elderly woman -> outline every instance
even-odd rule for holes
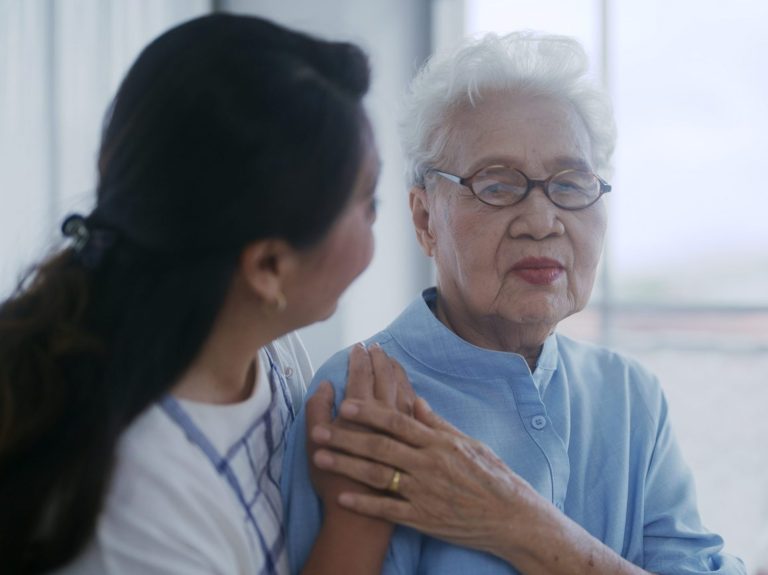
[[[605,178],[614,144],[614,126],[609,101],[586,79],[586,58],[580,46],[572,39],[526,33],[486,37],[443,60],[433,60],[414,81],[404,124],[405,151],[410,165],[410,205],[418,241],[437,266],[437,287],[425,291],[390,326],[370,339],[402,364],[420,398],[410,419],[372,401],[344,401],[340,415],[383,434],[300,418],[290,438],[283,478],[289,547],[293,570],[302,567],[321,525],[322,505],[312,490],[304,429],[307,424],[313,440],[326,448],[314,452],[313,463],[397,496],[351,488],[337,499],[345,508],[397,523],[383,571],[387,573],[666,573],[745,573],[740,561],[721,553],[722,539],[703,528],[697,510],[692,479],[671,430],[666,401],[656,379],[638,364],[614,352],[557,335],[557,323],[587,305],[606,231]],[[317,402],[331,401],[329,380],[342,400],[348,352],[341,352],[319,369],[312,387]]]

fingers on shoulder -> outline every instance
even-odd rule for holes
[[[395,380],[397,385],[397,407],[399,411],[408,415],[412,416],[414,412],[414,405],[417,398],[409,379],[404,369],[398,361],[390,357]]]
[[[334,401],[334,390],[330,381],[324,380],[318,385],[316,392],[306,400],[306,418],[307,426],[310,430],[314,425],[324,423],[330,423],[332,419],[332,413]]]
[[[348,378],[346,392],[346,397],[361,399],[372,397],[374,396],[374,372],[370,354],[362,343],[358,343],[351,348],[348,359]]]
[[[354,401],[342,403],[341,412],[342,416],[354,422],[384,433],[396,439],[417,447],[423,446],[431,442],[433,434],[431,430],[407,414],[392,408],[373,402]]]
[[[424,398],[417,397],[414,406],[414,418],[431,429],[462,437],[466,437],[460,430],[434,412]]]
[[[377,343],[370,347],[369,352],[374,374],[374,396],[379,400],[389,405],[394,405],[397,397],[397,382],[391,359],[389,357]]]

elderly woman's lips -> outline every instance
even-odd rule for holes
[[[520,260],[513,266],[511,271],[517,276],[529,283],[535,285],[547,285],[552,283],[560,277],[564,271],[562,264],[558,261],[547,258],[537,258],[531,257]]]

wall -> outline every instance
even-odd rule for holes
[[[310,0],[224,0],[216,3],[217,9],[229,12],[260,15],[286,25],[325,37],[356,42],[369,53],[372,67],[372,86],[367,103],[384,167],[379,184],[380,210],[375,232],[377,245],[373,263],[343,296],[336,314],[330,320],[302,330],[302,336],[316,367],[334,351],[371,335],[384,327],[425,287],[431,283],[431,268],[417,244],[410,220],[397,128],[398,105],[415,70],[422,64],[430,49],[430,20],[429,3],[425,0],[325,0],[321,2]]]

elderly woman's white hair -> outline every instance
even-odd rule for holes
[[[501,90],[538,96],[550,96],[563,99],[571,103],[584,122],[592,144],[594,169],[603,176],[609,175],[611,158],[615,144],[616,132],[612,108],[607,96],[588,75],[588,62],[584,49],[576,40],[570,37],[523,31],[500,36],[491,34],[465,44],[454,52],[432,57],[414,79],[405,102],[401,122],[401,132],[409,185],[423,186],[426,170],[441,161],[447,141],[451,138],[450,123],[451,114],[461,106],[468,104],[474,106],[489,92]]]

